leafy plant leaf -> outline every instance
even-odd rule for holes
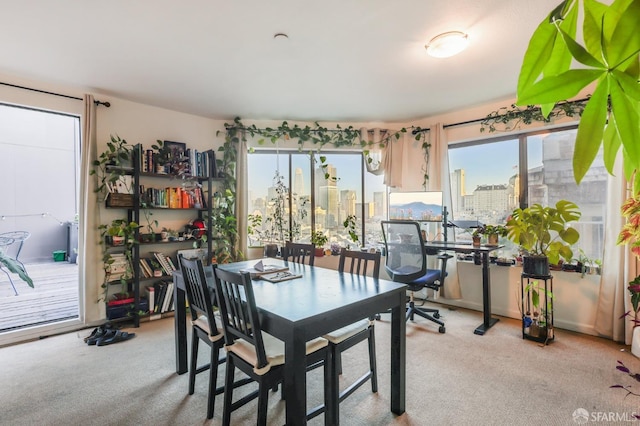
[[[609,65],[615,68],[632,56],[637,55],[640,50],[640,31],[637,30],[640,28],[640,1],[636,0],[631,2],[616,24],[613,25],[614,31],[610,41],[607,45],[610,48],[604,53],[608,58]]]
[[[640,139],[640,128],[639,126],[637,106],[632,104],[621,89],[617,81],[614,76],[612,83],[610,81],[610,96],[612,109],[612,113],[615,117],[615,122],[622,144],[625,149],[625,154],[630,157],[631,164],[639,168],[640,164],[640,145],[638,142]]]
[[[554,24],[550,23],[551,13],[548,18],[541,22],[535,31],[531,38],[523,60],[519,77],[517,89],[518,95],[527,86],[532,85],[540,75],[548,62],[557,37],[557,30]]]
[[[569,70],[557,76],[546,77],[519,93],[517,103],[518,105],[541,104],[556,102],[574,97],[586,86],[603,75],[605,70],[583,69],[577,70]]]
[[[603,134],[607,116],[608,98],[608,88],[606,82],[601,82],[597,87],[584,110],[579,125],[575,143],[573,162],[574,177],[577,183],[579,184],[589,169],[595,158],[602,142]]]

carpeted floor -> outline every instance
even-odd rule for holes
[[[624,389],[609,389],[614,384],[631,385],[640,394],[640,384],[615,368],[619,359],[633,371],[640,371],[640,361],[627,352],[628,348],[606,340],[556,329],[556,341],[545,347],[522,339],[519,322],[504,318],[484,336],[473,335],[473,330],[481,321],[481,313],[462,309],[441,311],[447,327],[447,334],[438,334],[436,326],[421,319],[407,325],[407,402],[405,415],[396,416],[389,412],[388,315],[376,324],[377,351],[379,370],[379,393],[372,394],[367,384],[340,405],[342,425],[580,425],[580,413],[592,424],[611,424],[633,420],[632,414],[640,411],[640,396],[628,395]],[[217,397],[215,419],[206,421],[207,372],[197,378],[195,395],[187,396],[188,376],[176,376],[173,340],[173,318],[141,324],[140,328],[126,330],[137,334],[134,339],[105,347],[87,346],[83,341],[90,329],[7,347],[0,349],[1,402],[0,425],[179,425],[220,424],[223,398]],[[342,383],[360,374],[366,365],[366,344],[361,344],[344,354]],[[269,399],[269,425],[284,425],[284,404],[278,392]],[[309,373],[309,407],[322,401],[321,368]],[[255,400],[232,415],[232,425],[255,425]],[[308,424],[324,424],[323,415]],[[207,346],[202,348],[201,359],[206,359]],[[225,371],[222,366],[219,384]]]

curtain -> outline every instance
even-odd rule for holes
[[[443,202],[444,206],[452,206],[452,200],[449,181],[448,147],[442,123],[436,123],[430,127],[429,135],[431,146],[429,152],[427,168],[429,178],[427,182],[427,190],[443,192]],[[459,299],[462,297],[457,268],[457,262],[455,256],[447,262],[447,276],[444,282],[440,295],[445,298],[452,299]]]
[[[95,176],[89,176],[92,164],[96,157],[97,145],[96,138],[96,105],[92,95],[85,94],[83,98],[84,108],[82,119],[81,171],[80,182],[79,223],[78,258],[80,280],[79,299],[85,303],[80,303],[80,320],[86,324],[105,318],[104,304],[98,302],[101,292],[99,276],[101,261],[97,248],[99,244],[98,224],[100,223],[100,210],[97,199],[97,195],[94,191],[95,185]]]
[[[607,198],[606,202],[604,248],[600,285],[595,324],[595,330],[602,336],[630,345],[633,328],[633,324],[629,318],[623,318],[624,312],[633,311],[627,286],[640,272],[635,256],[631,252],[628,246],[617,246],[615,242],[625,220],[620,213],[620,208],[628,195],[626,188],[627,183],[623,177],[620,158],[616,165],[615,176],[608,175]]]
[[[384,152],[386,148],[386,145],[384,148],[380,146],[381,136],[381,131],[379,128],[375,128],[370,132],[364,127],[360,129],[361,135],[360,137],[362,141],[366,141],[371,143],[367,148],[369,152],[368,156],[365,159],[365,165],[368,172],[377,176],[385,173],[383,165]],[[372,140],[369,139],[369,133],[372,133]],[[371,162],[368,161],[370,158]]]
[[[382,161],[384,170],[385,170],[383,183],[390,187],[402,187],[402,170],[404,150],[404,137],[397,140],[391,140],[386,144]]]
[[[244,256],[246,256],[248,249],[247,227],[248,223],[248,202],[247,198],[248,190],[248,181],[247,158],[248,153],[247,144],[244,135],[239,138],[236,167],[236,212],[238,235],[239,242],[238,247]]]

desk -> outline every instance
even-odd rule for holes
[[[285,357],[286,361],[283,388],[286,405],[286,425],[306,424],[306,369],[304,361],[298,361],[305,358],[305,342],[359,320],[390,309],[392,313],[391,324],[392,329],[390,341],[391,411],[400,415],[405,412],[406,352],[405,305],[406,285],[385,280],[340,273],[334,270],[286,262],[276,259],[269,259],[268,264],[288,266],[291,271],[302,274],[302,278],[276,283],[253,281],[254,292],[259,311],[262,329],[285,343]],[[176,370],[178,374],[187,373],[187,355],[185,293],[181,272],[177,270],[174,274],[176,308],[175,319]],[[235,272],[253,266],[257,261],[246,261],[218,266],[223,269]],[[326,407],[325,424],[335,424],[339,408],[336,399],[332,407]]]
[[[482,255],[482,270],[483,292],[483,323],[474,330],[474,334],[483,335],[500,319],[491,317],[491,295],[490,288],[489,259],[489,253],[503,247],[502,245],[494,246],[482,245],[479,247],[473,247],[473,245],[457,244],[455,242],[435,241],[425,242],[425,246],[427,250],[453,251],[457,253],[477,253]]]

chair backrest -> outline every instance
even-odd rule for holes
[[[226,271],[214,266],[215,286],[221,314],[226,345],[232,345],[236,339],[242,339],[255,347],[257,363],[254,367],[261,368],[268,364],[261,331],[251,279],[249,273],[237,273]]]
[[[286,242],[285,248],[284,248],[282,256],[285,261],[291,261],[295,263],[303,264],[307,264],[313,267],[315,256],[315,244],[306,244],[300,243]]]
[[[391,279],[398,282],[410,283],[424,276],[427,272],[426,252],[422,235],[418,222],[412,221],[397,221],[381,221],[382,230],[386,254],[385,268]]]
[[[381,255],[379,251],[374,253],[359,251],[352,251],[342,248],[341,250],[338,269],[339,272],[345,272],[345,265],[351,274],[362,275],[367,275],[368,271],[374,279],[379,277],[379,273],[381,260]]]
[[[9,232],[1,233],[0,237],[7,238],[13,240],[11,244],[7,244],[5,249],[5,253],[9,255],[9,246],[13,245],[11,254],[13,258],[17,259],[18,258],[24,242],[26,240],[31,236],[30,232],[26,231],[11,231]]]
[[[215,320],[213,307],[215,299],[212,295],[212,290],[207,283],[207,279],[201,259],[197,258],[188,259],[180,255],[180,263],[188,301],[190,310],[194,321],[199,317],[203,315],[206,317],[209,323],[209,335],[214,336],[219,334]]]

